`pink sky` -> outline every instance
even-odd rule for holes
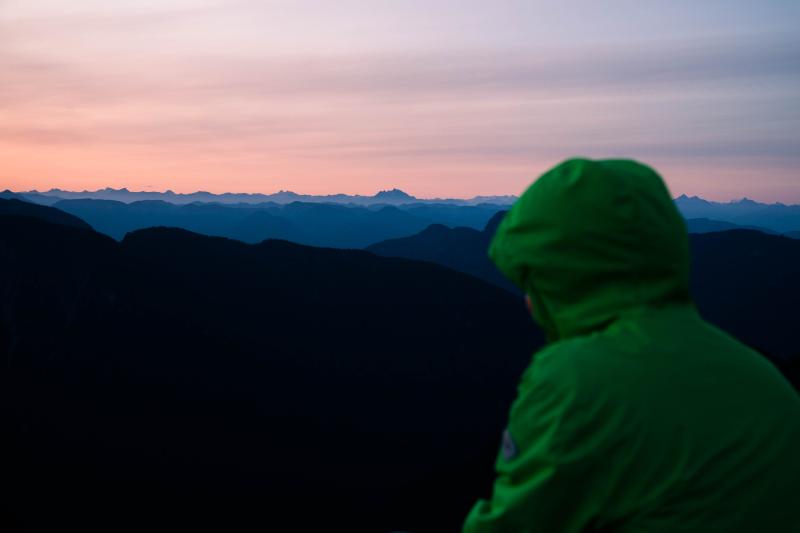
[[[108,186],[142,190],[272,192],[282,189],[305,193],[371,193],[396,186],[422,198],[519,193],[538,173],[567,156],[636,157],[658,168],[674,192],[725,200],[743,197],[800,204],[800,39],[793,27],[800,18],[800,5],[787,2],[654,2],[619,1],[607,3],[452,0],[408,1],[223,1],[85,0],[79,3],[53,0],[6,0],[0,2],[0,189],[96,189]]]

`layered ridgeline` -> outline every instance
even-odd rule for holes
[[[778,203],[769,204],[758,202],[745,198],[741,200],[730,202],[713,202],[694,196],[682,195],[675,199],[675,203],[686,219],[702,218],[733,223],[740,226],[751,227],[770,230],[779,233],[795,232],[800,231],[800,205],[789,205]]]
[[[481,230],[495,213],[506,208],[512,197],[480,197],[470,200],[421,200],[397,190],[383,191],[373,196],[351,196],[345,195],[313,196],[282,192],[271,195],[259,195],[194,193],[190,194],[131,192],[125,190],[105,189],[92,192],[71,192],[55,190],[44,193],[0,193],[2,197],[45,203],[85,220],[96,230],[121,240],[127,232],[155,226],[177,227],[208,235],[222,236],[253,243],[271,238],[318,246],[361,248],[389,239],[406,237],[421,231],[433,224],[451,227],[464,227]],[[754,229],[769,233],[782,233],[796,237],[796,230],[800,230],[800,206],[786,206],[779,204],[760,204],[748,200],[728,203],[715,203],[696,198],[679,197],[676,202],[688,219],[689,231],[699,233],[739,228]]]
[[[752,346],[777,358],[800,356],[796,330],[800,305],[800,240],[753,230],[737,229],[709,232],[708,220],[687,220],[692,252],[692,288],[699,310],[708,319]],[[516,291],[486,257],[489,243],[504,213],[500,211],[482,231],[466,228],[451,229],[441,226],[432,226],[413,236],[389,240],[369,246],[367,250],[386,257],[401,257],[432,262],[465,272],[507,289]]]
[[[365,207],[330,203],[249,204],[227,205],[208,203],[178,205],[160,201],[139,201],[128,204],[110,200],[60,200],[52,206],[86,220],[95,230],[121,240],[126,233],[140,229],[157,226],[177,227],[212,236],[222,236],[247,242],[256,243],[268,238],[283,239],[302,244],[348,248],[360,248],[388,238],[405,236],[420,231],[434,222],[455,226],[482,227],[500,207],[492,205],[462,206],[439,204],[408,204],[400,206],[382,205]]]
[[[2,503],[2,529],[48,530],[69,525],[108,530],[158,525],[183,529],[209,526],[228,529],[387,531],[456,531],[471,503],[489,490],[499,437],[520,373],[541,340],[517,296],[478,279],[432,264],[377,256],[364,251],[311,248],[280,240],[254,245],[159,227],[130,233],[120,242],[75,224],[47,222],[32,213],[0,215],[0,353],[3,362],[4,480],[8,489]]]
[[[478,196],[468,199],[426,199],[418,198],[398,189],[380,191],[374,195],[354,195],[342,194],[320,195],[299,194],[291,191],[280,191],[272,194],[250,193],[225,193],[217,194],[201,191],[190,193],[176,193],[170,190],[164,192],[144,191],[130,191],[126,188],[118,189],[107,188],[94,191],[68,191],[57,189],[41,192],[35,190],[17,193],[30,201],[50,206],[61,199],[97,199],[118,201],[127,203],[146,200],[157,200],[175,204],[204,203],[238,204],[243,203],[255,204],[262,203],[274,203],[283,204],[295,202],[318,203],[334,203],[356,205],[399,205],[413,203],[426,203],[456,205],[475,205],[487,203],[501,205],[510,205],[516,200],[515,196],[506,195],[496,196]],[[6,194],[15,194],[10,191],[5,191]]]

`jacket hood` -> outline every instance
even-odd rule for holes
[[[489,248],[489,257],[511,281],[532,298],[534,319],[544,328],[548,340],[553,341],[601,329],[626,313],[650,306],[689,301],[689,277],[690,261],[686,226],[660,176],[650,167],[632,160],[604,160],[570,159],[549,170],[528,188],[502,220]]]

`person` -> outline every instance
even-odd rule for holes
[[[559,164],[536,180],[505,215],[490,246],[489,255],[500,270],[529,297],[533,319],[543,328],[547,342],[523,373],[495,465],[496,475],[491,500],[479,500],[465,519],[463,533],[510,532],[569,533],[583,531],[648,532],[800,532],[800,397],[768,360],[702,319],[691,300],[689,288],[690,256],[686,226],[660,176],[648,166],[629,160],[572,159]]]

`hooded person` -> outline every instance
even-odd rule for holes
[[[491,499],[478,501],[465,520],[463,532],[567,533],[583,531],[653,532],[800,532],[800,397],[768,360],[699,317],[689,293],[690,258],[686,226],[659,174],[635,161],[571,159],[550,170],[533,183],[503,218],[488,253],[500,270],[529,297],[533,317],[545,332],[549,343],[537,353],[522,376],[495,465],[497,474]]]

